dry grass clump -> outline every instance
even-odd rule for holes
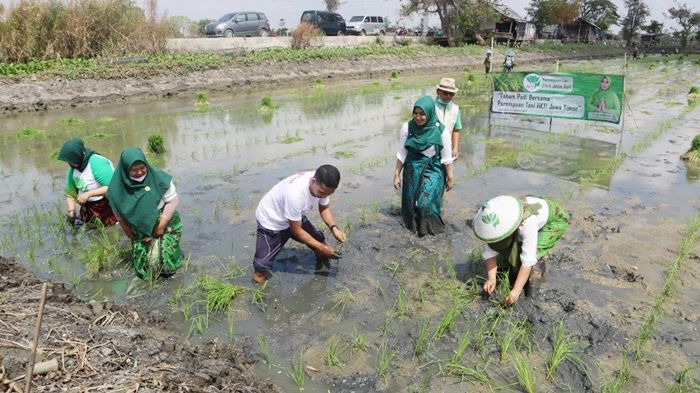
[[[298,26],[292,33],[292,47],[295,49],[306,49],[312,46],[317,39],[322,35],[321,31],[315,26],[305,22],[301,22]]]
[[[157,0],[146,0],[145,9],[137,7],[132,0],[18,0],[5,10],[4,19],[0,24],[0,61],[24,63],[36,59],[77,58],[90,58],[102,55],[122,55],[128,53],[155,53],[164,51],[168,29],[166,19],[157,15]]]

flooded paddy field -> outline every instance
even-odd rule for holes
[[[438,237],[417,238],[401,226],[400,198],[391,185],[400,125],[409,119],[413,103],[421,94],[433,94],[441,74],[322,85],[238,96],[221,94],[101,108],[8,117],[2,120],[0,256],[13,257],[41,278],[65,283],[84,299],[108,300],[141,308],[169,330],[193,341],[216,339],[251,348],[258,361],[256,374],[286,391],[327,392],[602,391],[690,391],[698,386],[700,350],[698,323],[700,248],[695,241],[700,220],[700,170],[678,160],[700,129],[700,108],[687,100],[689,87],[700,85],[699,56],[650,57],[631,64],[626,71],[627,104],[623,132],[615,125],[532,118],[492,117],[488,116],[490,92],[482,75],[456,74],[463,125],[455,188],[446,194],[443,208],[449,231]],[[75,136],[116,163],[121,150],[129,145],[145,148],[150,134],[162,134],[167,152],[150,160],[173,175],[179,190],[186,264],[172,279],[143,283],[123,261],[130,246],[118,227],[73,232],[64,225],[63,191],[66,166],[55,159],[62,142]],[[482,299],[479,291],[485,271],[480,261],[481,246],[468,226],[480,203],[501,193],[553,196],[573,213],[569,230],[557,247],[540,294],[505,310],[497,304],[509,289],[500,287],[493,299]],[[254,289],[250,283],[255,241],[255,208],[262,195],[283,177],[328,163],[341,169],[341,185],[331,198],[335,218],[350,238],[329,270],[316,273],[313,252],[291,241],[279,256],[269,283]],[[243,287],[229,308],[210,308],[204,282]],[[626,72],[620,59],[564,63],[561,70],[614,74]],[[270,96],[273,105],[260,107],[264,96]],[[312,222],[321,223],[317,212],[310,212]]]

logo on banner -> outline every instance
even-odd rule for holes
[[[526,75],[523,81],[523,85],[526,90],[530,92],[534,92],[539,90],[542,85],[542,79],[539,75],[532,73],[527,75]]]

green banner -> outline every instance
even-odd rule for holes
[[[493,73],[494,88],[491,108],[492,112],[543,116],[619,123],[622,111],[624,77],[620,75],[612,75],[577,73],[510,72],[512,73]]]

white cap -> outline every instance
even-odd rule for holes
[[[473,222],[473,229],[477,237],[484,242],[491,243],[499,241],[511,235],[516,230],[520,223],[523,213],[523,207],[521,201],[517,198],[507,195],[502,195],[493,198],[482,205],[475,215]]]

